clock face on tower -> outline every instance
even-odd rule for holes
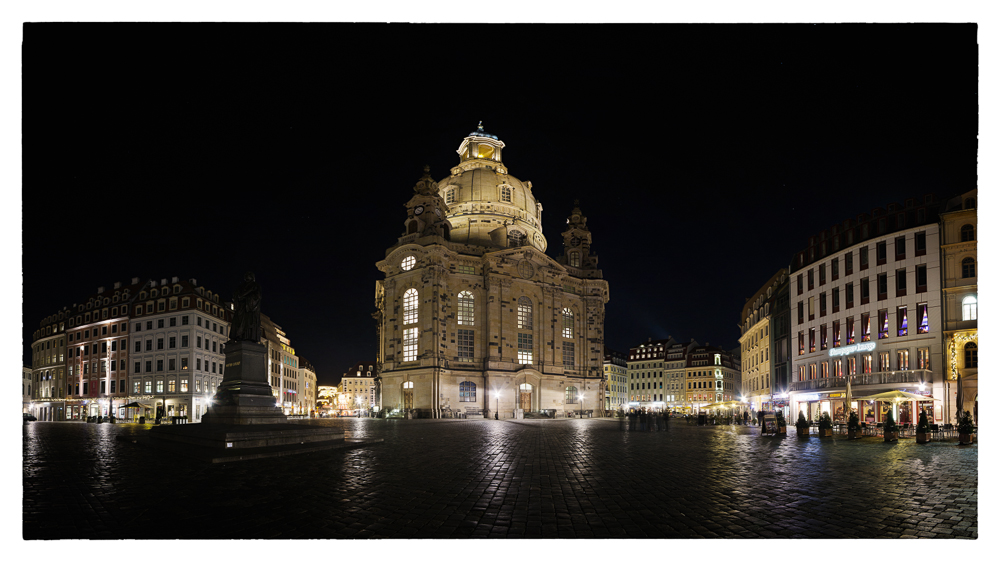
[[[424,209],[424,207],[422,206],[418,206],[414,208],[414,213],[415,215],[419,215],[423,213]]]
[[[439,208],[435,208],[434,210],[436,214],[439,218],[442,216],[441,210]]]
[[[576,247],[580,245],[581,241],[580,239],[574,236],[569,241],[571,246]]]

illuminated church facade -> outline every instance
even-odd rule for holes
[[[542,231],[542,205],[534,196],[532,183],[512,177],[501,159],[504,143],[480,127],[463,139],[458,149],[460,159],[447,178],[434,182],[427,167],[407,203],[403,234],[376,265],[385,277],[376,283],[381,409],[412,412],[417,417],[518,417],[535,414],[561,417],[588,410],[599,411],[603,402],[603,362],[605,306],[610,294],[591,248],[592,238],[579,205],[575,204],[562,235],[562,252],[554,259],[545,253],[548,243]]]

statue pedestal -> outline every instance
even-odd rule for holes
[[[203,422],[209,424],[225,424],[246,425],[287,423],[287,418],[277,406],[269,381],[266,346],[250,341],[231,341],[226,344],[224,377]]]
[[[229,341],[225,350],[226,361],[223,380],[201,424],[165,425],[150,429],[150,437],[154,444],[165,451],[214,462],[224,462],[287,455],[328,449],[361,446],[382,440],[362,439],[346,439],[343,429],[306,423],[291,423],[276,405],[269,381],[266,346],[250,341]]]

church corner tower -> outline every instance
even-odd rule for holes
[[[567,219],[567,226],[562,234],[564,243],[563,253],[558,259],[559,263],[580,269],[589,270],[595,270],[597,266],[598,256],[591,253],[592,236],[587,226],[587,219],[580,209],[579,200],[574,200],[574,207],[570,215]],[[597,276],[600,277],[600,271]]]
[[[412,414],[418,417],[479,417],[498,418],[575,415],[581,407],[599,412],[602,406],[604,305],[608,300],[608,288],[590,248],[591,236],[577,202],[563,234],[564,251],[557,261],[544,253],[548,245],[541,228],[542,205],[534,197],[532,184],[512,176],[500,157],[506,145],[496,136],[485,132],[481,124],[458,145],[459,161],[447,177],[435,182],[426,166],[407,203],[402,235],[376,265],[385,278],[376,282],[375,298],[382,408],[390,415]]]

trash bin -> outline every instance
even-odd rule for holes
[[[137,423],[144,424],[145,424],[145,418],[144,416],[140,416],[139,418],[139,422]]]

